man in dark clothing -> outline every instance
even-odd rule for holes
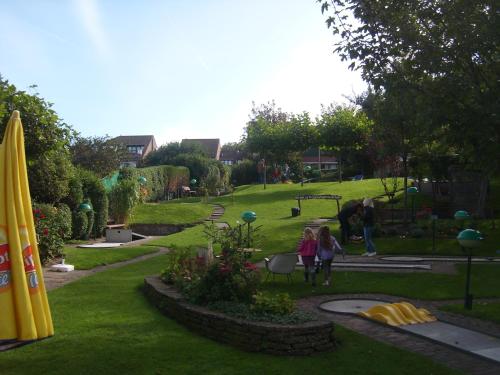
[[[357,203],[357,204],[343,208],[338,215],[338,219],[340,224],[341,234],[341,244],[345,245],[351,236],[351,228],[349,220],[352,216],[356,215],[360,215],[363,211],[363,207],[361,203]]]

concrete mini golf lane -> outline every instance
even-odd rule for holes
[[[429,339],[491,360],[500,363],[500,338],[488,335],[440,321],[426,323],[402,325],[392,328],[425,337]],[[324,302],[319,306],[322,310],[335,313],[348,314],[354,315],[367,310],[374,306],[387,303],[379,300],[361,299],[343,299]]]

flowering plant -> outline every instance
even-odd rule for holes
[[[63,204],[57,206],[53,206],[46,204],[34,204],[33,215],[39,250],[40,257],[43,263],[50,259],[61,255],[65,240],[69,239],[71,235],[71,213],[69,207]]]

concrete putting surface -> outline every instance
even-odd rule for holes
[[[488,359],[500,363],[500,338],[488,335],[441,321],[403,325],[394,328],[426,338]],[[328,312],[346,314],[356,314],[368,310],[374,306],[387,303],[383,301],[368,299],[342,299],[325,302],[319,305],[320,309]]]

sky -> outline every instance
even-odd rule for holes
[[[344,103],[346,99],[367,89],[358,72],[347,70],[348,64],[333,54],[334,40],[316,0],[175,0],[19,0],[0,2],[0,74],[19,89],[37,93],[53,104],[59,116],[83,136],[154,135],[159,145],[185,138],[220,138],[222,143],[240,141],[254,101],[258,105],[273,100],[285,111],[296,113],[308,111],[313,118],[320,112],[321,104]],[[38,86],[36,90],[28,88],[34,84]]]

